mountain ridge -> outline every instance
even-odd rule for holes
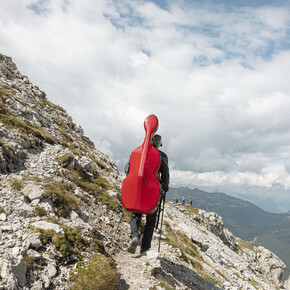
[[[290,208],[289,190],[280,184],[274,184],[271,188],[260,186],[241,185],[233,184],[226,184],[228,185],[206,186],[196,186],[192,185],[191,188],[199,188],[208,192],[222,192],[232,196],[237,197],[250,202],[267,211],[275,213],[280,213],[287,212]],[[270,197],[275,197],[275,201],[273,198]],[[270,198],[270,203],[268,202]]]

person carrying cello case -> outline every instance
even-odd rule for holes
[[[141,244],[141,249],[140,253],[142,254],[149,250],[151,246],[151,242],[157,218],[158,209],[161,199],[165,200],[165,194],[168,190],[169,180],[169,172],[167,155],[158,149],[162,144],[160,135],[154,134],[157,130],[158,126],[158,120],[155,115],[151,115],[146,118],[144,125],[146,133],[143,144],[134,150],[131,154],[129,163],[125,167],[126,178],[123,183],[121,193],[121,197],[124,208],[131,211],[130,224],[131,232],[130,236],[131,240],[130,244],[127,250],[130,253],[135,253],[137,246]],[[146,222],[142,239],[141,238],[140,227],[142,214],[146,214]],[[163,197],[160,193],[163,192]]]

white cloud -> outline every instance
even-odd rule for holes
[[[172,182],[187,184],[218,184],[230,182],[245,184],[259,184],[267,186],[279,182],[290,187],[289,170],[290,117],[288,110],[290,103],[290,52],[287,45],[289,30],[289,8],[269,6],[247,8],[243,7],[229,8],[224,5],[217,6],[190,4],[184,6],[178,2],[168,4],[168,9],[164,10],[149,1],[59,0],[53,1],[12,0],[8,1],[0,0],[0,38],[1,52],[12,57],[22,73],[26,74],[37,85],[46,92],[51,101],[64,107],[77,123],[81,124],[99,149],[110,155],[122,170],[132,150],[142,143],[144,137],[143,120],[153,112],[159,117],[159,132],[163,137],[164,150],[168,155],[172,170]]]

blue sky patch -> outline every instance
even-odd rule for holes
[[[47,0],[38,0],[37,2],[30,4],[27,8],[31,10],[37,14],[40,15],[45,14],[49,11],[48,10],[46,6],[46,4]]]

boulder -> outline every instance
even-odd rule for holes
[[[34,184],[30,184],[26,185],[22,191],[22,192],[24,195],[29,197],[30,201],[32,201],[36,199],[42,199],[43,195],[43,191],[38,185]]]

